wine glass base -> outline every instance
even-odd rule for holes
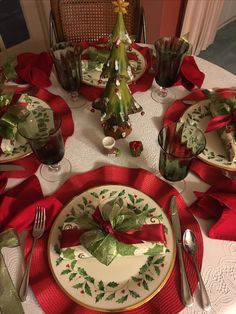
[[[156,175],[164,181],[172,186],[181,194],[183,194],[186,188],[186,183],[185,179],[183,179],[179,181],[172,181],[168,180],[161,175],[160,172],[157,172]]]
[[[74,91],[69,92],[69,91],[64,90],[64,97],[63,97],[66,101],[71,109],[78,109],[86,105],[87,105],[88,101],[83,98],[78,92]]]
[[[42,177],[43,178],[47,181],[50,182],[54,182],[64,180],[71,172],[72,168],[71,164],[69,160],[65,158],[64,157],[58,165],[58,167],[56,167],[48,165],[41,165],[40,169],[40,173]]]
[[[166,105],[170,104],[175,101],[176,97],[174,93],[168,89],[167,91],[167,95],[165,97],[161,96],[161,94],[159,92],[158,88],[154,88],[151,93],[151,95],[152,99],[158,103]]]

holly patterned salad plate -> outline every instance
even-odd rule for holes
[[[217,131],[213,131],[205,134],[206,140],[206,147],[204,151],[198,156],[201,160],[211,165],[222,169],[228,171],[236,171],[236,162],[229,161],[226,155],[225,150],[220,138],[217,133]],[[204,100],[198,102],[187,109],[184,113],[180,120],[182,122],[186,122],[192,125],[196,125],[199,129],[205,132],[210,118],[211,118],[211,114],[209,108],[210,100]]]
[[[99,68],[96,68],[90,69],[88,65],[88,60],[83,60],[82,58],[82,79],[83,83],[84,83],[91,86],[103,88],[105,87],[108,79],[104,79],[100,80],[100,77],[102,69],[103,63],[100,63]],[[143,55],[137,50],[133,48],[132,49],[130,53],[131,53],[135,54],[137,58],[137,61],[130,60],[131,67],[133,68],[133,73],[134,77],[132,81],[137,81],[144,73],[147,67],[146,61]],[[83,55],[87,53],[88,48],[83,51]],[[128,83],[130,83],[129,80]]]
[[[172,229],[169,221],[163,210],[155,201],[145,194],[133,188],[120,185],[102,185],[104,186],[95,187],[88,190],[73,198],[71,202],[67,204],[57,217],[51,229],[48,244],[48,252],[49,264],[53,275],[56,281],[66,295],[76,302],[88,308],[99,311],[112,311],[114,312],[136,308],[149,300],[160,291],[167,281],[172,271],[174,265],[176,249]],[[88,258],[65,260],[60,255],[60,239],[62,227],[65,219],[68,221],[68,217],[77,215],[86,211],[91,212],[103,201],[110,198],[121,197],[126,201],[128,208],[140,211],[145,210],[149,210],[152,223],[162,223],[166,234],[167,246],[166,253],[152,256],[145,255],[137,256],[128,256],[116,257],[109,266],[105,266],[93,257]]]
[[[16,137],[16,141],[15,139],[12,143],[10,140],[5,139],[1,139],[1,151],[3,151],[0,155],[0,163],[3,163],[15,161],[20,159],[32,153],[32,151],[29,145],[24,138],[17,134]],[[20,104],[29,110],[32,110],[38,107],[49,108],[49,105],[45,102],[40,99],[33,96],[29,96],[28,94],[22,94],[18,101],[19,103]]]

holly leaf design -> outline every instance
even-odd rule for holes
[[[123,302],[127,301],[128,297],[128,294],[120,298],[115,302],[119,303],[125,303]]]
[[[62,271],[61,274],[62,275],[68,274],[72,272],[71,271],[70,269],[66,269]]]
[[[72,286],[72,287],[76,289],[79,289],[83,287],[83,283],[78,283]]]
[[[70,248],[68,248],[62,251],[62,253],[64,258],[67,259],[71,259],[69,260],[75,259],[75,250]]]
[[[104,285],[103,281],[99,281],[98,285],[99,289],[100,290],[104,291]]]
[[[136,292],[132,290],[129,290],[130,295],[134,298],[136,299],[140,297],[140,295]]]
[[[104,297],[105,294],[106,293],[102,292],[100,293],[96,296],[95,300],[96,304],[98,302]]]
[[[106,285],[109,287],[114,288],[118,286],[119,284],[117,282],[111,281],[113,282],[110,282]]]
[[[84,288],[85,292],[85,293],[89,295],[90,296],[92,296],[91,288],[90,287],[86,281]]]
[[[107,296],[105,300],[109,301],[115,298],[115,292],[111,293],[111,294]]]

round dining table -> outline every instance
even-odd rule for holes
[[[74,124],[74,134],[67,139],[65,147],[65,156],[70,162],[72,166],[72,175],[85,172],[109,164],[132,168],[142,168],[158,175],[159,149],[157,139],[159,131],[163,124],[163,116],[169,105],[159,104],[152,99],[151,95],[152,89],[156,87],[155,79],[150,89],[144,92],[134,92],[134,98],[143,108],[144,114],[137,113],[130,116],[132,131],[128,138],[117,140],[115,145],[121,152],[119,156],[115,157],[108,156],[104,151],[102,144],[104,136],[100,121],[100,112],[92,110],[92,103],[80,95],[78,101],[73,101],[68,93],[62,89],[53,73],[51,77],[52,85],[48,90],[55,95],[59,95],[66,101],[72,112]],[[204,251],[201,272],[212,306],[211,313],[228,314],[236,314],[236,242],[208,238],[208,230],[215,221],[196,218],[202,231]],[[236,87],[236,76],[220,67],[198,57],[194,57],[199,69],[205,73],[205,78],[202,87],[207,89],[229,87]],[[189,171],[186,181],[186,186],[182,195],[188,206],[196,200],[195,191],[205,192],[210,186]],[[19,261],[22,255],[19,247],[15,248],[4,248],[3,252],[6,264],[15,283],[20,279],[19,273],[22,269]],[[22,305],[26,314],[35,314],[44,313],[30,289],[27,299]],[[58,189],[65,182],[66,177],[57,182],[46,182],[37,170],[36,175],[40,182],[45,196],[49,195]],[[195,290],[193,307],[185,307],[181,314],[194,313],[203,313],[199,297],[199,289]],[[143,151],[140,157],[132,157],[129,148],[129,142],[138,140],[143,142]],[[172,90],[178,100],[191,93],[182,86],[173,86]],[[14,187],[24,179],[9,179],[7,188]]]

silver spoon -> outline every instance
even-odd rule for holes
[[[201,296],[202,306],[205,311],[209,311],[211,308],[210,300],[209,299],[203,280],[197,264],[196,258],[196,254],[198,249],[197,241],[195,236],[193,232],[189,229],[186,229],[183,235],[183,244],[185,251],[189,253],[192,256],[194,265],[195,266],[199,281],[199,285]]]

